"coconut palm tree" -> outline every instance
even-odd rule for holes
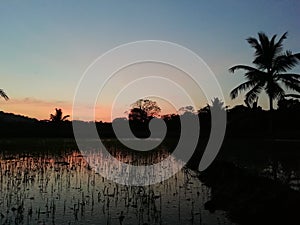
[[[244,76],[248,80],[238,86],[231,91],[230,96],[233,99],[237,97],[240,92],[249,90],[245,96],[245,101],[251,104],[256,100],[261,91],[265,91],[269,98],[270,111],[273,111],[273,101],[280,99],[285,96],[285,91],[281,86],[282,84],[288,89],[295,91],[300,92],[300,75],[298,74],[287,72],[291,69],[296,66],[300,59],[300,53],[294,54],[290,51],[283,51],[283,42],[287,37],[287,32],[280,37],[278,41],[275,40],[277,35],[275,35],[270,39],[264,32],[258,32],[258,39],[250,36],[247,40],[248,42],[255,50],[253,63],[255,67],[244,65],[237,65],[230,68],[229,71],[233,73],[237,70],[245,70]]]
[[[6,94],[1,88],[0,90],[0,97],[2,97],[6,100],[9,100],[9,98]]]
[[[60,122],[67,121],[65,120],[71,116],[69,115],[63,116],[62,110],[57,108],[55,108],[55,114],[50,114],[50,121],[55,122]]]

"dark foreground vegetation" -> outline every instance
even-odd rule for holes
[[[299,224],[300,217],[299,212],[300,192],[292,190],[287,186],[273,180],[258,176],[258,175],[237,167],[233,163],[215,162],[206,170],[200,174],[200,180],[210,187],[211,187],[212,191],[211,199],[205,203],[205,208],[210,211],[213,212],[218,209],[226,210],[232,220],[244,225],[257,224],[286,224],[293,225]]]

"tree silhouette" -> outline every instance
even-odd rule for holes
[[[4,89],[0,89],[0,97],[2,97],[6,100],[9,100],[9,98],[3,90]]]
[[[183,106],[185,107],[181,107],[178,109],[178,113],[179,115],[188,114],[195,114],[196,112],[193,106]]]
[[[158,106],[156,102],[148,99],[139,99],[134,103],[130,106],[132,107],[128,115],[129,120],[139,121],[141,122],[145,122],[154,117],[158,116],[161,110],[159,106]]]
[[[226,110],[226,105],[225,107],[224,102],[217,97],[211,100],[211,105],[209,105],[209,106],[211,110],[224,111]]]
[[[69,119],[70,115],[62,116],[63,114],[61,109],[55,108],[55,112],[56,110],[55,114],[50,114],[50,121],[55,122],[60,122],[65,121],[68,117]]]
[[[297,99],[292,99],[294,98],[289,99],[283,98],[279,100],[277,104],[278,104],[278,109],[279,111],[294,112],[292,111],[296,112],[300,112],[300,101]]]
[[[134,108],[130,110],[129,117],[128,115],[129,120],[144,122],[145,122],[149,119],[148,118],[147,112],[142,109],[138,108]]]
[[[270,111],[273,111],[273,101],[283,98],[285,94],[284,90],[280,85],[280,83],[284,84],[287,89],[289,89],[300,92],[300,74],[288,73],[286,72],[296,66],[300,59],[300,53],[294,54],[290,51],[283,52],[283,42],[287,37],[287,32],[283,34],[276,43],[276,34],[270,40],[264,32],[258,32],[258,39],[251,37],[247,39],[248,43],[255,49],[254,59],[252,63],[256,66],[254,67],[243,65],[237,65],[230,68],[229,71],[233,73],[237,70],[241,69],[246,71],[244,75],[247,80],[231,91],[230,96],[233,99],[237,97],[239,93],[250,89],[245,96],[245,101],[250,104],[254,102],[263,89],[269,97]]]

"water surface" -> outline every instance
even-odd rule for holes
[[[224,212],[220,211],[210,213],[204,209],[204,204],[210,197],[210,189],[200,182],[195,172],[185,168],[181,170],[169,179],[150,186],[139,187],[120,185],[107,180],[89,166],[79,151],[66,150],[60,152],[52,153],[42,151],[33,153],[27,150],[25,154],[21,151],[9,154],[5,153],[0,154],[0,224],[103,224],[170,224],[175,225],[184,224],[232,224],[226,217]],[[133,160],[132,155],[124,154],[121,149],[114,149],[118,153],[118,159],[129,162]],[[110,165],[104,158],[98,156],[97,160]],[[107,166],[107,173],[111,173],[111,166]],[[177,166],[174,160],[174,165],[168,165],[176,169]],[[165,157],[155,152],[156,157]]]

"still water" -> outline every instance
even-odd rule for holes
[[[210,189],[200,182],[195,172],[185,168],[181,170],[169,179],[156,184],[142,187],[121,185],[107,180],[89,166],[81,153],[73,150],[59,153],[28,153],[0,154],[0,224],[71,224],[119,224],[123,225],[170,224],[174,225],[185,224],[232,224],[226,217],[225,213],[221,211],[210,213],[204,209],[204,204],[210,197]],[[130,161],[130,155],[119,154],[118,159],[124,161]],[[99,156],[97,160],[106,161]],[[110,166],[105,172],[110,173]],[[177,167],[175,162],[172,166]]]

